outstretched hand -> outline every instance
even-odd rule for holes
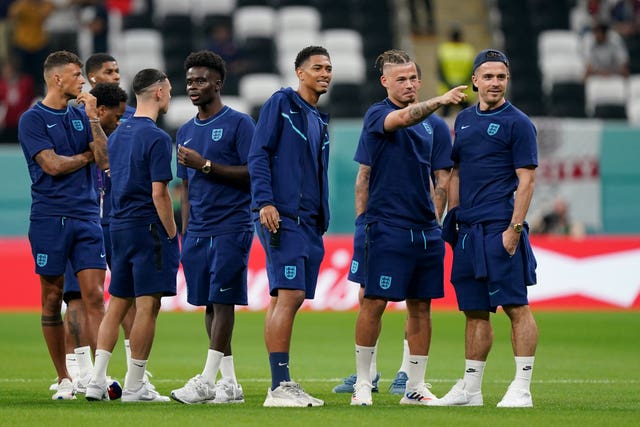
[[[441,96],[441,104],[445,105],[450,104],[458,104],[466,100],[468,95],[464,92],[468,86],[466,85],[460,85],[450,90]]]

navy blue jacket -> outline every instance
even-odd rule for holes
[[[248,157],[248,166],[251,179],[252,211],[257,212],[266,205],[274,205],[282,216],[300,220],[300,205],[302,197],[304,171],[314,166],[306,164],[305,150],[312,150],[307,138],[308,123],[301,104],[292,88],[283,88],[273,94],[261,108]],[[319,169],[321,212],[318,212],[317,223],[324,233],[328,228],[329,221],[328,184],[329,134],[326,124],[321,132],[321,152]],[[328,115],[320,113],[323,122],[328,123]]]

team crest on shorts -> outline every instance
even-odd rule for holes
[[[39,267],[43,267],[47,264],[48,260],[48,255],[46,254],[38,253],[36,256],[36,263]]]
[[[492,136],[496,134],[498,132],[500,125],[498,124],[492,123],[488,126],[487,131],[488,135]]]
[[[352,274],[355,274],[358,270],[359,266],[359,262],[355,260],[352,260],[351,266],[350,270]]]
[[[284,274],[287,279],[291,280],[295,278],[297,273],[297,269],[296,266],[292,266],[286,265],[284,268]]]
[[[392,277],[390,276],[382,275],[380,276],[379,285],[380,287],[385,290],[389,289],[391,287]]]
[[[74,119],[72,122],[74,129],[78,131],[82,131],[84,128],[82,120]]]
[[[216,128],[212,130],[211,139],[215,142],[219,141],[222,137],[223,133],[223,129],[221,128]]]
[[[433,131],[429,123],[425,122],[422,122],[422,124],[428,134],[430,135],[434,132]]]

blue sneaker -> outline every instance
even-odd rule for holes
[[[354,386],[357,379],[356,374],[352,374],[344,379],[343,383],[338,385],[333,388],[333,393],[354,393]],[[372,382],[372,392],[376,393],[379,391],[378,386],[378,382],[382,374],[378,373]]]
[[[397,395],[404,395],[406,388],[406,384],[408,377],[406,373],[402,371],[399,371],[393,381],[389,388],[389,393]]]

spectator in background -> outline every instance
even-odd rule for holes
[[[11,21],[8,16],[9,8],[14,1],[15,0],[0,0],[0,63],[4,62],[9,58],[10,50],[10,33]]]
[[[2,63],[0,73],[0,142],[5,143],[18,143],[18,124],[21,114],[27,110],[31,105],[35,98],[33,81],[30,76],[20,73],[14,61],[7,59],[7,61]]]
[[[23,72],[31,77],[34,82],[40,82],[42,78],[42,64],[46,56],[49,40],[44,28],[45,22],[56,6],[49,0],[17,0],[9,7],[9,16],[13,23],[13,31],[12,46],[15,53],[20,59]],[[44,95],[44,88],[39,84],[35,89],[37,95]]]
[[[636,0],[617,0],[611,7],[610,14],[611,24],[613,29],[625,38],[637,34],[640,28],[640,1]]]
[[[546,234],[562,236],[570,236],[576,238],[581,238],[585,236],[586,232],[582,224],[571,220],[569,214],[569,207],[567,202],[563,198],[557,197],[553,204],[553,209],[542,217],[540,221],[533,228],[533,232],[541,234]]]
[[[436,31],[432,2],[431,0],[409,0],[409,11],[411,18],[411,29],[414,34],[420,34],[435,35]],[[425,21],[422,19],[423,13],[426,17]]]
[[[91,53],[100,52],[108,52],[108,28],[109,24],[108,13],[104,0],[73,0],[77,2],[80,8],[80,24],[88,30],[91,35],[92,46]]]
[[[463,41],[463,35],[462,31],[459,27],[453,26],[450,32],[449,40],[439,45],[438,50],[438,70],[440,83],[438,92],[442,95],[453,88],[462,85],[467,85],[465,92],[467,99],[458,104],[462,109],[466,108],[474,98],[471,82],[472,67],[475,56],[475,50],[472,45],[467,42]],[[444,105],[442,108],[442,115],[445,116],[449,115],[451,105]]]
[[[585,34],[584,45],[584,53],[586,66],[585,77],[586,78],[592,75],[608,76],[615,75],[620,75],[625,77],[629,75],[629,55],[624,41],[619,34],[609,28],[609,25],[601,21],[595,24],[591,33]]]
[[[225,86],[230,89],[230,92],[237,92],[232,89],[237,86],[240,77],[244,72],[246,68],[246,64],[243,58],[243,54],[241,50],[234,41],[231,28],[226,24],[214,25],[210,30],[210,36],[205,45],[205,49],[213,52],[219,55],[224,60],[227,65],[227,74],[225,82]]]

